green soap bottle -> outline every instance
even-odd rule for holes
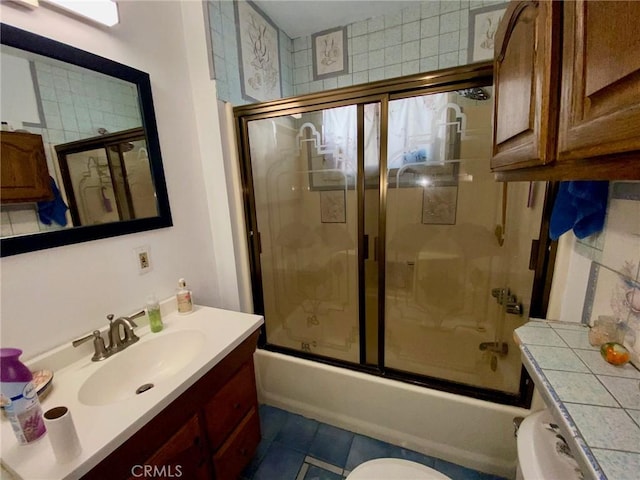
[[[163,325],[160,308],[159,302],[155,294],[151,294],[147,299],[146,305],[147,313],[149,319],[150,327],[151,331],[155,333],[159,332],[163,329]]]

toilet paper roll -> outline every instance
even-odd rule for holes
[[[48,410],[44,413],[44,420],[47,431],[47,435],[50,441],[56,460],[60,463],[67,463],[80,454],[81,450],[81,446],[79,440],[71,414],[68,408],[63,406],[59,406]]]

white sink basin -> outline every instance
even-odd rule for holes
[[[183,330],[164,334],[147,341],[139,342],[116,354],[107,360],[105,365],[100,368],[83,383],[78,393],[78,398],[81,403],[91,406],[105,405],[124,400],[139,395],[144,396],[144,392],[152,388],[164,380],[173,376],[189,363],[203,349],[205,337],[201,332],[194,330]]]

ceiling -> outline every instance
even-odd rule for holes
[[[393,0],[383,1],[351,0],[347,1],[339,0],[254,0],[255,4],[283,31],[292,39],[313,34],[334,27],[348,25],[348,24],[398,11],[408,6],[415,5],[416,1],[401,1]]]

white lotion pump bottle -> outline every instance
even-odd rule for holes
[[[193,308],[192,293],[186,286],[186,282],[184,278],[180,278],[178,282],[178,287],[176,295],[178,313],[183,314],[188,314],[192,312]]]

